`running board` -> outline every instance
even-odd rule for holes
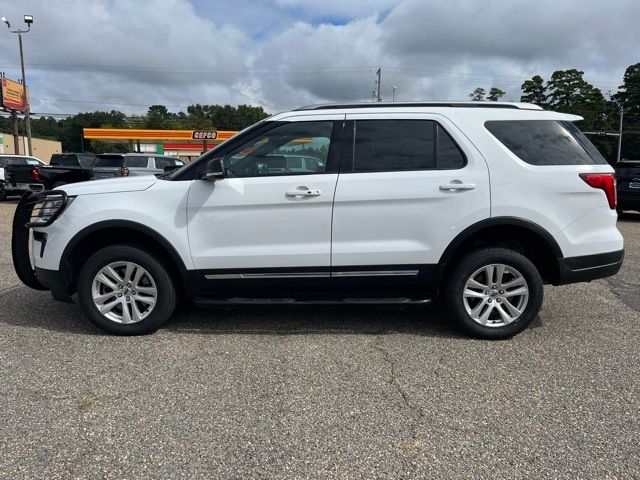
[[[198,297],[193,300],[193,304],[198,307],[207,307],[225,305],[259,305],[263,306],[268,305],[343,305],[348,304],[371,305],[422,305],[430,303],[431,299],[391,298],[349,298],[330,300],[303,300],[291,298],[242,298],[238,297],[228,298],[220,298]]]

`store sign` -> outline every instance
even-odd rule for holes
[[[25,89],[21,83],[5,78],[1,79],[0,99],[2,107],[6,109],[16,110],[24,112],[24,111],[28,110],[28,87],[26,90],[26,95],[27,97],[25,102],[23,102],[23,97],[25,93]]]
[[[193,131],[192,134],[192,139],[197,140],[213,140],[217,138],[217,132],[215,131]]]

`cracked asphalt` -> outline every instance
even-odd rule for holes
[[[285,307],[202,310],[184,306],[167,326],[152,336],[124,338],[103,335],[84,319],[77,306],[53,302],[48,294],[21,287],[12,270],[10,255],[10,221],[16,201],[0,203],[0,477],[10,479],[100,478],[477,478],[640,478],[640,215],[626,214],[618,223],[626,241],[626,262],[618,277],[583,284],[546,288],[543,310],[530,329],[509,341],[491,342],[465,338],[451,328],[437,305],[418,308],[347,307],[337,308]]]

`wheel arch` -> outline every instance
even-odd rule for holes
[[[150,227],[139,223],[126,220],[107,220],[90,225],[79,232],[69,241],[62,254],[59,264],[59,269],[68,278],[70,294],[76,291],[79,272],[82,265],[87,258],[101,248],[115,244],[129,244],[141,246],[160,255],[159,260],[165,264],[176,281],[176,287],[181,288],[183,274],[187,269],[183,260],[171,243],[162,235]]]
[[[559,259],[563,258],[562,250],[552,235],[545,229],[536,223],[516,217],[493,217],[476,223],[468,227],[457,235],[445,250],[439,260],[437,273],[439,282],[446,276],[455,259],[476,248],[486,246],[502,246],[515,249],[529,258],[539,270],[544,280],[550,283],[556,283],[559,278]]]

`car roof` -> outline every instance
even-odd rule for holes
[[[343,103],[321,104],[300,107],[292,111],[325,110],[348,109],[355,109],[368,108],[366,109],[387,108],[420,107],[459,108],[488,108],[511,109],[538,110],[544,110],[539,106],[531,103],[515,102],[478,102],[469,101],[465,102],[361,102]]]
[[[285,121],[295,117],[301,120],[309,116],[320,116],[353,114],[366,115],[393,115],[429,114],[444,116],[457,123],[470,122],[474,123],[495,120],[537,120],[578,121],[584,119],[580,116],[541,109],[538,105],[518,102],[494,102],[490,101],[474,102],[457,102],[435,101],[433,102],[395,102],[341,103],[317,105],[312,105],[277,114],[269,118],[270,121]]]

